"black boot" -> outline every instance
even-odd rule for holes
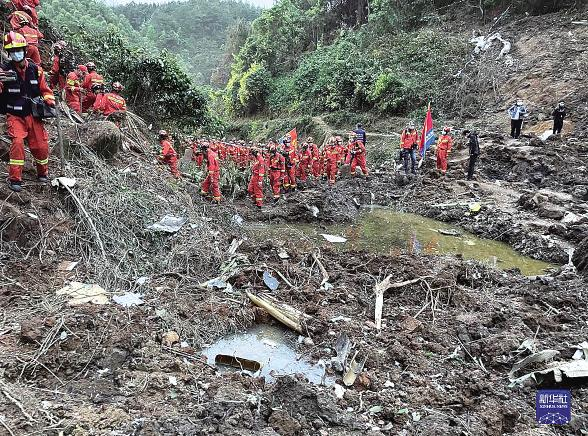
[[[9,180],[8,183],[10,189],[15,192],[21,192],[22,190],[22,182]]]

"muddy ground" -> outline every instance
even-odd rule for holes
[[[351,220],[359,213],[355,202],[381,204],[451,222],[486,237],[502,240],[537,258],[567,264],[566,250],[584,237],[586,218],[562,223],[566,214],[585,215],[585,195],[576,179],[540,169],[558,163],[551,142],[534,146],[531,154],[525,141],[501,148],[500,163],[483,157],[477,182],[464,182],[458,150],[446,179],[437,178],[429,168],[415,179],[377,168],[369,179],[343,177],[334,189],[316,181],[279,203],[257,210],[244,198],[215,208],[198,197],[195,185],[171,180],[164,169],[139,156],[119,157],[107,164],[88,156],[80,158],[78,194],[103,234],[108,253],[105,263],[82,213],[65,192],[29,183],[23,194],[12,194],[1,185],[2,228],[0,301],[3,311],[0,338],[2,424],[7,433],[20,434],[294,434],[522,434],[577,433],[588,430],[586,379],[573,382],[573,423],[562,429],[538,429],[534,419],[535,382],[509,388],[510,369],[524,354],[513,353],[527,339],[533,339],[537,350],[554,349],[561,353],[555,360],[568,361],[587,332],[585,280],[568,265],[547,276],[526,279],[515,271],[500,271],[459,258],[413,255],[377,256],[362,252],[342,253],[325,249],[319,254],[333,288],[321,287],[322,275],[309,252],[301,252],[295,241],[270,241],[256,246],[233,218],[237,213],[247,221],[277,222],[295,220],[327,222]],[[333,387],[307,384],[302,373],[271,383],[247,375],[218,373],[201,355],[201,347],[232,331],[243,330],[255,323],[275,323],[263,310],[254,308],[243,292],[265,292],[261,276],[251,265],[279,270],[293,286],[282,285],[272,296],[311,316],[304,328],[314,345],[298,345],[298,352],[316,361],[330,362],[338,335],[347,332],[358,355],[367,357],[365,368],[354,385],[337,398]],[[70,280],[101,284],[113,295],[133,290],[144,295],[143,305],[124,309],[116,304],[71,306],[54,292]],[[394,283],[423,277],[422,281],[385,293],[382,330],[374,328],[374,285],[390,274]],[[176,235],[161,236],[143,230],[166,213],[189,214],[189,221]],[[202,288],[203,282],[231,270],[232,291]],[[575,156],[566,142],[556,142],[578,166],[586,160],[580,149]],[[137,236],[136,246],[120,251],[115,236],[125,240]],[[71,272],[59,271],[62,260],[81,261]],[[544,185],[526,177],[538,164]],[[473,200],[483,204],[480,213],[466,215]],[[227,251],[231,241],[245,239],[233,256]],[[146,187],[142,178],[151,172],[161,174]],[[165,342],[169,331],[176,331],[180,341]],[[341,375],[327,365],[327,371],[341,384]],[[484,138],[484,147],[504,140]],[[112,215],[121,227],[113,234]],[[279,257],[283,250],[291,257],[285,261]],[[127,211],[113,210],[125,203]],[[106,182],[116,180],[116,190]]]
[[[585,92],[584,81],[570,100],[575,104],[565,137],[540,140],[546,121],[535,115],[524,138],[512,142],[500,127],[502,99],[481,120],[482,155],[475,182],[465,181],[466,152],[460,144],[452,154],[448,176],[440,178],[429,160],[417,177],[402,177],[391,161],[373,169],[369,180],[344,175],[333,189],[316,180],[274,205],[268,203],[260,212],[242,195],[217,207],[200,199],[196,183],[175,181],[149,157],[129,150],[106,162],[79,144],[65,173],[76,176],[75,199],[63,189],[37,185],[28,158],[25,191],[17,195],[0,186],[0,434],[87,435],[366,435],[502,435],[586,434],[588,430],[588,380],[584,378],[555,383],[547,377],[540,385],[531,380],[510,388],[510,379],[544,365],[530,366],[510,375],[513,364],[531,352],[517,348],[530,339],[534,350],[557,350],[556,361],[569,362],[578,343],[588,340],[587,279],[581,274],[588,269],[588,194]],[[562,266],[545,276],[524,277],[516,271],[502,271],[456,257],[400,254],[386,256],[322,249],[318,256],[329,275],[327,287],[314,256],[291,240],[270,240],[256,245],[236,215],[248,222],[352,222],[359,213],[358,204],[377,204],[442,220],[487,238],[503,241],[524,254]],[[366,364],[354,385],[342,389],[308,384],[302,374],[280,377],[273,383],[241,373],[222,374],[201,356],[202,347],[231,332],[242,331],[256,323],[276,323],[266,312],[253,306],[244,292],[267,293],[261,275],[264,270],[278,271],[286,278],[272,296],[307,314],[303,333],[312,340],[298,345],[296,350],[314,362],[327,362],[326,371],[341,386],[341,374],[329,366],[338,336],[345,332]],[[582,31],[572,27],[566,14],[539,21],[534,16],[503,29],[513,40],[518,68],[502,82],[504,96],[519,89],[545,113],[552,101],[533,97],[573,51],[583,63]],[[566,427],[540,426],[535,422],[534,401],[538,387],[571,387],[573,421]],[[106,289],[109,303],[73,305],[55,292],[71,281],[97,284]],[[374,325],[375,285],[390,275],[392,283],[421,279],[385,293],[381,331]],[[574,40],[550,56],[549,63],[534,64],[534,51],[560,31]],[[169,235],[145,229],[168,214],[188,218],[181,230]],[[128,291],[143,294],[142,305],[124,308],[111,299]],[[222,275],[232,288],[207,288],[204,282]],[[568,93],[581,73],[570,69],[564,81]],[[469,211],[473,202],[482,205],[479,213]],[[538,76],[520,74],[539,67]],[[569,262],[572,248],[577,271]],[[53,156],[50,168],[60,167]]]

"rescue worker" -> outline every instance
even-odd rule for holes
[[[27,43],[23,35],[12,31],[4,36],[4,47],[10,58],[10,62],[1,66],[2,70],[16,72],[16,80],[0,83],[0,112],[6,113],[6,125],[8,135],[11,139],[11,146],[9,152],[9,172],[8,185],[13,191],[18,192],[22,190],[22,172],[25,160],[25,138],[36,163],[38,181],[45,184],[48,180],[48,159],[49,155],[48,134],[41,119],[33,117],[32,99],[41,98],[50,108],[55,106],[54,96],[45,79],[44,73],[41,67],[27,60],[25,54]]]
[[[476,163],[480,153],[479,141],[477,133],[475,130],[464,130],[463,135],[468,138],[469,160],[468,169],[467,180],[473,180],[475,168]]]
[[[324,173],[330,185],[334,185],[336,181],[337,171],[338,173],[339,152],[334,138],[330,138],[325,149],[323,153],[324,165]]]
[[[83,101],[82,109],[84,113],[94,105],[96,99],[96,95],[94,91],[96,85],[103,85],[104,81],[103,77],[97,73],[95,64],[92,62],[88,62],[86,65],[88,72],[84,79],[82,86],[86,91]]]
[[[453,139],[450,134],[451,130],[449,127],[444,127],[443,134],[439,137],[436,149],[437,165],[437,169],[441,171],[442,175],[445,175],[447,171],[448,162],[448,156],[451,151],[453,144]]]
[[[307,140],[309,147],[311,151],[312,159],[312,167],[311,169],[313,177],[317,178],[320,177],[321,170],[320,161],[320,151],[318,145],[314,141],[312,137],[309,137]]]
[[[300,161],[298,167],[298,176],[301,182],[307,182],[309,172],[312,165],[313,159],[312,153],[309,147],[309,144],[305,142],[302,144],[300,152]]]
[[[286,191],[290,190],[294,191],[297,189],[296,170],[297,170],[298,158],[296,150],[292,145],[291,140],[288,136],[284,141],[283,154],[285,161],[285,167],[286,169],[284,177],[284,187]]]
[[[31,18],[25,11],[16,11],[10,15],[10,23],[13,31],[22,34],[27,42],[26,56],[39,66],[41,65],[41,59],[38,47],[38,43],[44,36],[38,29],[31,24]]]
[[[347,148],[343,145],[343,141],[341,137],[337,136],[335,139],[335,146],[338,156],[338,162],[337,160],[338,165],[342,165],[346,160],[347,154]]]
[[[350,163],[350,171],[353,177],[357,176],[356,175],[356,171],[358,165],[366,178],[369,176],[369,172],[367,168],[366,154],[366,150],[365,146],[357,133],[353,133],[352,138],[352,142],[350,143],[348,160]]]
[[[523,103],[522,99],[518,99],[508,110],[509,115],[511,120],[511,137],[518,139],[521,133],[522,126],[524,118],[528,116],[528,112],[527,108]]]
[[[251,178],[248,187],[248,192],[254,201],[257,207],[261,209],[263,202],[263,179],[265,175],[265,163],[260,150],[256,148],[251,148],[251,155],[253,158]]]
[[[553,134],[561,134],[561,133],[566,115],[566,110],[564,102],[560,102],[553,112],[552,114],[554,122],[553,129]]]
[[[280,199],[281,193],[281,184],[286,172],[285,159],[283,155],[278,152],[276,144],[270,144],[268,165],[269,169],[269,181],[273,195],[273,201],[276,202]]]
[[[353,133],[355,133],[360,141],[362,142],[365,147],[367,144],[367,135],[365,130],[363,129],[362,124],[358,123],[355,130],[353,130]]]
[[[99,100],[97,99],[94,106],[94,110],[101,113],[105,116],[108,116],[116,112],[126,112],[126,101],[120,94],[124,89],[123,85],[119,82],[115,82],[112,84],[112,88],[111,92],[105,93]]]
[[[38,18],[38,14],[36,10],[40,3],[40,0],[11,0],[13,6],[16,11],[23,11],[28,14],[31,18],[31,24],[36,27],[37,27],[39,23]]]
[[[170,137],[167,131],[161,129],[158,133],[159,142],[161,147],[161,151],[159,157],[160,162],[164,163],[168,165],[172,174],[176,178],[180,178],[181,176],[178,170],[177,165],[177,154],[172,145],[170,141]]]
[[[86,72],[87,74],[87,68],[83,65],[78,65],[76,69],[68,74],[67,77],[65,91],[65,100],[69,108],[80,114],[82,109],[82,96],[83,88],[80,86]]]
[[[416,151],[418,146],[418,142],[419,136],[413,124],[409,123],[407,127],[402,131],[401,136],[400,143],[401,153],[401,157],[403,161],[403,168],[406,175],[408,174],[408,162],[410,157],[411,165],[411,172],[416,175]]]
[[[202,154],[207,166],[207,176],[201,186],[201,194],[206,197],[212,196],[212,201],[219,204],[221,200],[221,194],[219,186],[220,174],[220,167],[218,154],[215,148],[210,146],[209,142],[204,142],[201,146]]]
[[[66,76],[67,72],[63,65],[64,51],[68,44],[64,41],[58,41],[52,45],[53,53],[52,67],[50,73],[50,84],[52,88],[60,90],[64,88],[66,84]]]

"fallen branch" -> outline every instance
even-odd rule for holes
[[[61,183],[69,193],[80,208],[90,225],[95,234],[103,259],[105,260],[107,259],[105,249],[102,241],[100,235],[97,230],[94,223],[86,210],[80,200],[73,192],[70,187],[65,184]]]
[[[314,250],[311,254],[314,260],[317,264],[323,276],[323,278],[321,282],[321,286],[325,284],[330,279],[329,275],[327,271],[319,259],[318,255],[317,254]]]
[[[401,282],[394,283],[390,283],[391,278],[392,280],[392,275],[388,275],[382,282],[376,284],[375,289],[376,298],[375,307],[375,316],[374,316],[376,328],[379,330],[381,328],[383,305],[383,296],[386,291],[390,289],[395,289],[417,283],[427,278],[431,278],[431,276],[427,276],[421,277],[414,279]]]
[[[21,412],[27,419],[29,423],[30,424],[35,422],[31,415],[26,412],[22,404],[9,393],[5,384],[3,383],[0,385],[2,386],[1,391],[8,400],[18,407]]]
[[[295,321],[285,314],[279,309],[268,301],[262,298],[247,292],[246,294],[251,301],[257,306],[262,308],[265,310],[276,319],[288,327],[296,331],[301,334],[303,334],[303,329],[300,323]]]

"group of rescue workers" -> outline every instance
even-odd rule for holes
[[[224,141],[203,139],[194,141],[189,145],[192,150],[192,160],[196,161],[197,165],[206,167],[206,175],[201,185],[201,194],[215,202],[220,202],[221,198],[219,183],[221,166],[230,162],[238,168],[245,169],[251,167],[251,175],[247,191],[257,206],[262,207],[264,198],[264,178],[268,179],[272,192],[274,203],[280,199],[282,192],[286,193],[296,191],[300,183],[304,184],[311,178],[328,180],[329,184],[334,185],[342,164],[349,164],[351,173],[355,177],[358,168],[365,177],[369,176],[366,157],[365,132],[358,125],[358,129],[350,133],[349,140],[345,143],[340,136],[329,138],[322,151],[311,136],[299,146],[288,134],[280,143],[270,140],[264,147],[257,143],[233,140],[228,142]],[[177,155],[170,141],[170,135],[164,130],[160,130],[159,135],[161,150],[159,158],[162,162],[168,164],[173,175],[179,178],[181,175],[177,167],[178,161]]]
[[[49,155],[48,136],[43,119],[54,115],[55,93],[62,95],[68,107],[79,115],[89,112],[106,116],[126,112],[126,101],[120,94],[123,90],[122,83],[112,82],[110,91],[106,89],[104,79],[93,62],[75,66],[66,55],[67,42],[59,41],[52,45],[53,55],[48,82],[42,67],[42,61],[38,46],[44,36],[38,29],[37,0],[11,0],[10,31],[4,35],[3,46],[9,57],[8,61],[0,66],[0,113],[6,114],[7,135],[11,138],[8,185],[14,191],[22,191],[22,172],[25,161],[25,139],[36,164],[37,178],[40,183],[48,183],[48,161]],[[229,162],[244,170],[251,166],[251,176],[247,191],[257,206],[261,208],[264,198],[263,188],[265,177],[269,181],[274,201],[279,201],[282,192],[296,191],[299,182],[303,184],[310,178],[327,180],[331,186],[335,183],[343,165],[349,165],[351,174],[355,177],[358,166],[365,178],[369,176],[366,160],[366,132],[359,123],[346,142],[339,136],[329,138],[322,149],[310,137],[298,147],[297,141],[288,135],[279,142],[271,140],[264,146],[242,141],[198,140],[191,143],[193,158],[199,165],[206,166],[206,176],[201,185],[201,194],[217,203],[221,200],[219,182],[222,163]],[[400,160],[405,173],[416,173],[426,154],[418,147],[424,142],[412,122],[402,132],[400,140]],[[443,175],[447,173],[448,159],[454,143],[450,128],[445,126],[435,148],[437,170]],[[170,167],[172,174],[179,179],[178,157],[167,132],[161,129],[159,136],[161,149],[159,159]],[[524,118],[528,116],[527,108],[520,99],[508,110],[511,120],[511,136],[516,139],[520,134]],[[470,158],[467,178],[471,181],[480,151],[477,132],[464,129],[463,134],[467,138]],[[553,134],[560,134],[567,109],[562,101],[553,112],[554,125]]]
[[[14,191],[22,191],[22,172],[25,161],[25,139],[37,166],[37,178],[40,183],[48,183],[48,160],[49,154],[48,135],[43,122],[44,118],[54,116],[55,99],[54,92],[63,95],[68,107],[79,114],[90,112],[108,116],[116,112],[126,112],[126,101],[120,94],[124,87],[118,82],[113,82],[109,93],[105,88],[104,78],[96,71],[96,65],[92,62],[74,67],[68,66],[64,59],[64,51],[67,46],[66,41],[60,41],[53,44],[53,58],[47,63],[51,65],[49,81],[46,79],[38,46],[40,41],[44,36],[38,29],[38,15],[36,9],[39,5],[39,0],[11,0],[10,6],[13,10],[9,17],[11,30],[3,36],[3,47],[10,59],[0,66],[0,113],[6,114],[7,133],[11,139],[9,154],[9,170],[8,185]]]

